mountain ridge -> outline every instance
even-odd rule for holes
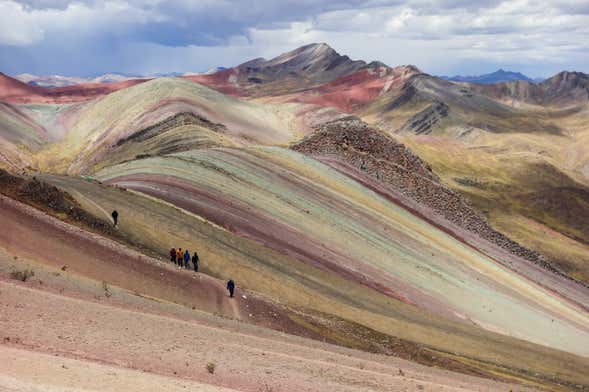
[[[454,76],[440,76],[441,79],[457,82],[463,82],[483,84],[492,84],[517,80],[522,80],[530,82],[534,82],[535,80],[519,72],[511,71],[507,71],[500,68],[500,69],[491,73],[469,76],[456,75]]]

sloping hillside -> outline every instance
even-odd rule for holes
[[[431,209],[433,214],[437,214],[472,233],[501,247],[514,254],[555,271],[558,266],[551,265],[539,254],[523,247],[491,228],[480,212],[475,209],[457,192],[443,185],[430,167],[404,146],[386,135],[357,120],[337,120],[318,127],[314,133],[295,145],[293,149],[316,158],[353,176],[346,167],[348,165],[372,177],[385,186],[395,190],[421,206]],[[422,214],[431,218],[430,212]]]
[[[154,374],[165,375],[163,382],[213,390],[229,385],[243,391],[258,391],[261,385],[275,385],[276,375],[280,374],[281,386],[303,387],[309,390],[322,390],[327,385],[342,388],[367,383],[377,390],[388,390],[390,381],[403,385],[418,382],[447,388],[457,382],[503,389],[504,384],[427,368],[397,359],[328,345],[312,328],[321,328],[324,322],[331,323],[331,333],[341,332],[348,345],[355,340],[366,346],[373,338],[358,340],[355,331],[347,332],[333,323],[354,326],[341,320],[323,320],[321,316],[295,312],[239,287],[237,299],[228,299],[221,282],[205,275],[179,270],[162,261],[138,253],[109,240],[68,225],[20,203],[0,195],[0,208],[3,217],[15,230],[0,233],[0,279],[5,317],[0,322],[4,336],[0,350],[7,361],[0,361],[0,387],[24,392],[38,384],[75,387],[88,384],[75,376],[93,374],[92,382],[110,376],[100,388],[119,387],[136,389],[140,381],[134,371],[142,370],[141,379],[158,380]],[[347,373],[346,380],[309,377],[309,370],[318,368]],[[250,325],[256,324],[324,341],[322,343]],[[344,362],[335,366],[328,360],[335,357]],[[207,362],[216,364],[214,372],[207,371]],[[392,340],[398,350],[403,342]],[[19,278],[24,271],[31,271],[24,279]],[[252,357],[260,357],[256,363],[249,361]],[[462,365],[461,370],[469,372],[469,367]],[[356,367],[357,361],[363,361],[362,367]],[[51,366],[58,362],[57,371]],[[249,321],[244,323],[229,318]],[[183,367],[176,366],[181,359]]]
[[[37,150],[46,142],[47,138],[46,131],[18,107],[7,103],[0,102],[0,165],[14,170],[18,170],[28,166],[32,163],[32,153]]]
[[[443,316],[465,321],[487,329],[581,354],[571,335],[585,340],[587,321],[575,309],[576,305],[558,305],[541,287],[514,275],[494,261],[461,243],[398,206],[366,189],[356,182],[317,162],[285,150],[274,148],[256,148],[245,150],[220,149],[195,151],[131,162],[103,170],[98,177],[112,184],[136,190],[172,203],[241,235],[321,269],[362,284],[390,297]],[[534,320],[534,330],[523,320]],[[563,319],[557,323],[548,313]],[[517,293],[511,290],[515,286],[521,287]],[[536,297],[534,306],[527,301]]]
[[[424,74],[413,76],[404,84],[382,96],[358,112],[359,116],[393,131],[402,131],[406,133],[425,134],[447,134],[463,136],[475,131],[498,133],[536,133],[559,134],[563,131],[543,113],[526,110],[506,104],[481,93],[475,85],[459,84],[446,81]]]
[[[213,132],[219,136],[211,136],[219,142],[223,138],[239,145],[255,144],[277,144],[289,142],[296,134],[292,126],[292,116],[288,111],[268,105],[263,106],[234,99],[190,81],[176,78],[160,78],[108,95],[85,106],[76,123],[71,127],[65,140],[52,146],[40,154],[39,163],[45,169],[79,173],[92,171],[93,167],[104,165],[106,159],[126,141],[132,142],[142,131],[145,138],[146,129],[164,121],[168,121],[179,113],[190,113],[211,123],[222,123],[223,127],[213,127]]]
[[[573,72],[563,71],[540,83],[535,84],[528,81],[517,81],[501,83],[495,85],[485,86],[472,86],[482,93],[503,101],[512,100],[516,100],[535,105],[541,105],[561,108],[566,107],[583,105],[589,103],[589,75],[579,72]]]

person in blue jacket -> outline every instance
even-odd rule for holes
[[[186,249],[184,255],[184,267],[187,268],[188,268],[190,259],[191,258],[190,253],[188,250],[189,249]]]
[[[235,297],[234,296],[235,284],[233,280],[231,278],[227,283],[227,289],[229,292],[231,298]]]

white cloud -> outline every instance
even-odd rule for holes
[[[11,1],[0,1],[0,15],[2,15],[0,26],[0,44],[13,45],[28,45],[43,39],[44,35],[44,28],[35,24],[31,16],[22,5]]]
[[[384,61],[392,65],[412,63],[431,73],[457,72],[467,64],[474,67],[513,66],[539,74],[546,75],[563,67],[589,72],[589,2],[566,0],[483,0],[479,1],[463,0],[337,0],[327,1],[305,0],[170,0],[80,0],[73,2],[62,0],[0,0],[0,67],[17,67],[29,61],[43,60],[38,53],[88,53],[89,59],[76,59],[76,66],[82,66],[86,60],[101,64],[105,71],[130,70],[134,65],[139,71],[146,66],[126,57],[125,48],[144,57],[150,69],[165,71],[173,65],[177,71],[192,71],[205,69],[212,65],[232,65],[256,56],[270,57],[310,42],[326,42],[354,58]],[[53,59],[51,64],[60,69],[67,69],[67,59]]]
[[[56,8],[38,9],[10,0],[0,0],[0,13],[1,17],[0,30],[0,44],[21,46],[34,44],[42,41],[50,34],[55,34],[66,40],[85,38],[89,35],[110,34],[117,33],[141,24],[165,22],[169,17],[149,10],[135,7],[124,1],[113,0],[96,3],[91,6],[83,3],[70,3],[63,9]]]
[[[436,7],[416,1],[385,7],[357,10],[343,10],[323,13],[314,18],[310,18],[302,35],[299,26],[292,25],[279,30],[253,29],[251,35],[253,44],[259,43],[285,48],[302,38],[313,37],[315,41],[329,42],[339,50],[358,58],[382,60],[390,64],[413,63],[425,70],[434,73],[450,72],[461,63],[478,63],[490,66],[513,65],[537,74],[547,75],[563,66],[589,72],[589,15],[561,1],[544,2],[517,0],[486,4],[484,8],[471,8],[457,1],[447,7]]]

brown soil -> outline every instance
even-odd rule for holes
[[[109,367],[111,373],[119,374],[122,382],[136,377],[126,372],[139,370],[152,380],[154,375],[166,377],[170,383],[196,382],[214,387],[251,392],[269,390],[344,391],[461,390],[529,390],[524,387],[500,383],[426,367],[399,359],[355,351],[241,324],[231,320],[216,320],[205,314],[195,313],[187,317],[177,317],[177,310],[164,310],[161,315],[145,311],[146,304],[138,303],[131,309],[111,303],[111,299],[99,303],[45,292],[29,283],[15,284],[0,280],[0,295],[2,306],[0,353],[11,361],[0,361],[0,388],[17,384],[11,391],[29,391],[32,385],[48,383],[43,378],[53,375],[50,385],[74,382],[68,378],[79,366]],[[27,373],[26,359],[33,360],[30,366],[36,370],[34,377]],[[128,382],[125,390],[143,390],[141,385]],[[115,292],[114,297],[123,302],[127,294]],[[58,363],[62,368],[50,370],[50,363]],[[213,374],[206,369],[209,363],[215,364]],[[84,377],[79,377],[76,383],[83,383]]]

